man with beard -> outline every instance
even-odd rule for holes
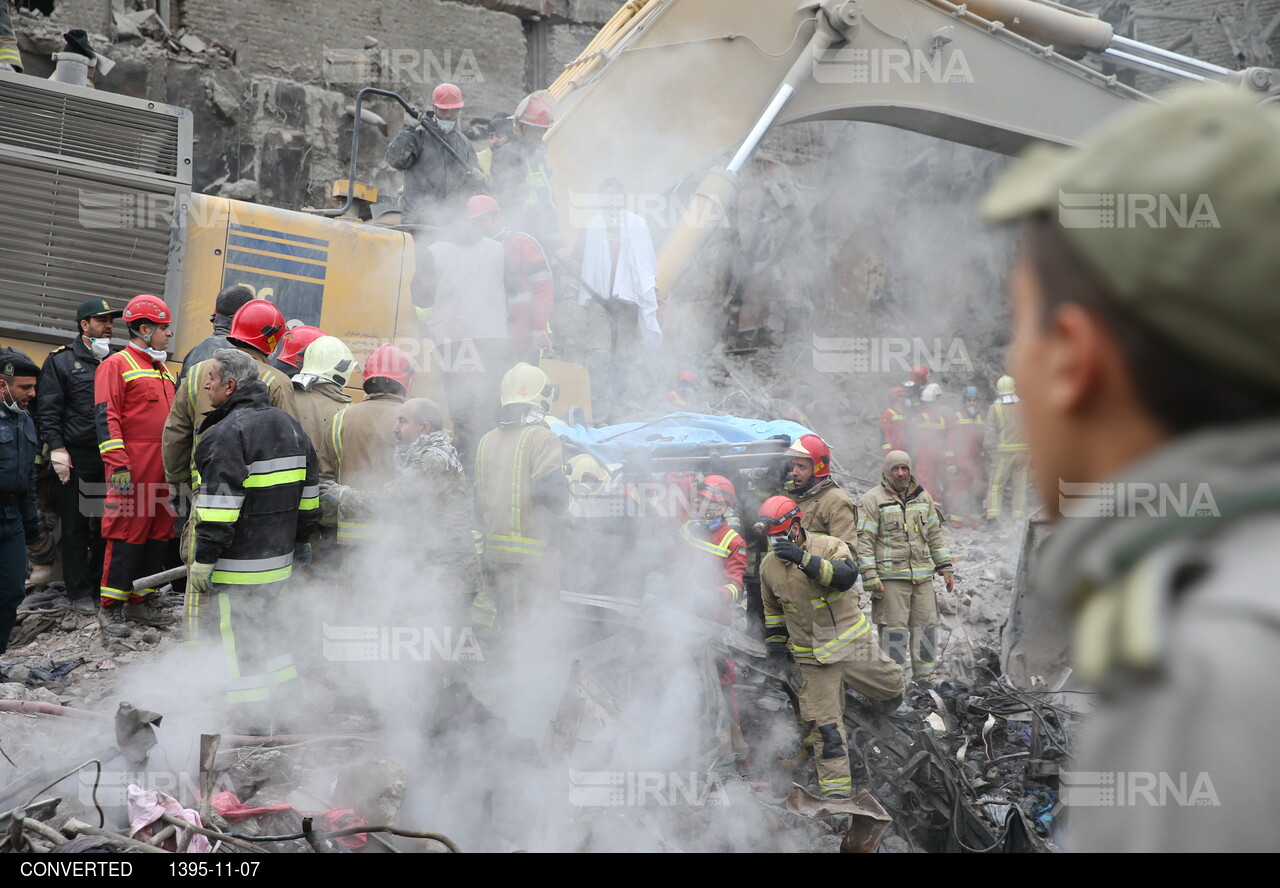
[[[856,551],[857,539],[857,509],[851,498],[830,476],[831,454],[828,446],[819,435],[807,434],[797,439],[786,452],[792,457],[791,476],[788,492],[801,508],[803,515],[800,523],[806,532],[824,534],[840,538],[849,546],[851,552]]]

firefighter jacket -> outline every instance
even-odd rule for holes
[[[562,468],[562,446],[560,440],[544,422],[529,424],[504,423],[484,436],[478,446],[476,460],[476,492],[479,516],[485,533],[485,546],[488,559],[493,562],[519,564],[537,561],[554,549],[556,518],[572,500]]]
[[[247,383],[222,406],[212,411],[201,425],[195,461],[201,482],[195,501],[194,562],[214,564],[213,583],[233,587],[270,587],[284,582],[291,575],[294,548],[317,528],[320,515],[317,456],[297,419],[270,405],[266,385],[259,380]]]
[[[910,426],[909,417],[891,405],[880,414],[880,425],[882,437],[882,450],[886,455],[893,450],[899,450],[910,452],[909,430]]]
[[[507,302],[508,348],[513,351],[523,351],[533,348],[532,334],[537,331],[546,331],[555,300],[555,287],[553,275],[546,255],[541,245],[530,235],[505,229],[495,237],[504,247]]]
[[[38,445],[35,424],[26,411],[15,413],[0,405],[0,517],[6,520],[22,519],[26,541],[35,544],[40,534],[37,513],[35,459],[38,452]],[[21,589],[21,574],[12,578]]]
[[[998,402],[991,405],[988,411],[986,422],[987,450],[997,454],[1026,452],[1028,447],[1023,428],[1021,403],[1015,401],[1005,403]]]
[[[99,450],[107,476],[124,469],[132,470],[134,484],[163,482],[160,461],[156,459],[171,407],[175,400],[173,382],[164,363],[156,361],[143,350],[131,345],[102,361],[95,375],[95,415]],[[161,471],[149,478],[152,463]]]
[[[953,455],[955,465],[964,473],[982,473],[984,439],[986,428],[981,414],[976,412],[972,417],[966,410],[961,409],[954,414],[948,427],[948,449]]]
[[[858,607],[858,595],[849,593],[858,575],[848,546],[839,538],[808,533],[801,547],[810,559],[806,569],[771,552],[766,555],[760,566],[761,591],[764,611],[766,642],[773,645],[785,642],[798,663],[821,664],[840,662],[852,654],[858,641],[870,631],[871,623]]]
[[[907,496],[900,495],[893,489],[886,470],[882,483],[868,491],[859,502],[858,538],[857,549],[859,569],[864,579],[899,580],[921,583],[929,581],[935,572],[949,573],[952,569],[951,555],[943,531],[940,511],[932,497],[912,475],[909,480]]]
[[[416,126],[406,125],[393,138],[386,149],[385,160],[392,168],[404,171],[404,222],[411,224],[443,225],[452,221],[451,216],[464,208],[466,199],[478,192],[481,178],[474,148],[457,125],[447,134],[440,130],[433,114],[428,112]],[[468,173],[475,170],[474,177]]]
[[[336,481],[340,484],[359,490],[377,489],[390,482],[394,476],[392,457],[395,447],[393,428],[400,405],[404,403],[404,395],[379,393],[368,396],[363,401],[348,405],[334,415],[327,443],[327,459],[334,468]],[[361,518],[339,517],[338,539],[345,544],[377,539],[382,533],[380,524]]]
[[[803,493],[789,493],[801,510],[801,526],[807,532],[839,537],[849,546],[852,553],[857,548],[857,507],[851,497],[830,477],[814,479],[814,483]]]
[[[337,467],[331,442],[332,426],[335,415],[352,402],[351,397],[336,383],[319,380],[306,389],[294,384],[294,397],[297,417],[317,452],[322,480],[336,480]]]
[[[204,418],[213,408],[208,395],[203,386],[208,369],[207,360],[190,367],[183,381],[181,393],[175,397],[168,418],[164,424],[163,447],[165,478],[172,484],[191,483],[193,488],[198,485],[198,476],[193,474],[195,463],[194,453],[199,441],[199,429]],[[270,404],[296,418],[293,388],[289,379],[268,365],[266,356],[251,348],[240,348],[258,363],[259,380],[267,386]]]
[[[705,568],[705,572],[698,574],[698,578],[715,578],[701,587],[710,586],[718,594],[710,609],[718,622],[729,623],[730,607],[737,604],[744,596],[744,573],[747,561],[746,543],[742,537],[725,519],[714,531],[698,520],[687,520],[680,528],[680,537],[685,544],[702,554],[697,558],[697,568]],[[700,592],[701,588],[692,591]]]
[[[35,420],[40,438],[53,451],[64,447],[72,456],[73,465],[81,463],[85,459],[98,460],[98,435],[95,416],[95,374],[101,363],[79,335],[72,342],[51,351],[42,366],[38,382],[38,395],[34,406]]]

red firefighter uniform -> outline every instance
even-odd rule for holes
[[[134,579],[162,570],[165,549],[174,529],[162,456],[162,433],[174,397],[175,385],[164,363],[153,359],[147,352],[132,344],[103,360],[95,377],[96,417],[100,451],[107,477],[127,469],[131,474],[132,489],[126,493],[109,486],[101,525],[106,548],[100,592],[103,601],[141,601],[145,596],[132,593]]]
[[[508,351],[513,360],[526,360],[535,349],[533,338],[535,332],[547,330],[555,299],[554,278],[545,253],[539,242],[527,233],[504,230],[497,237],[504,247],[508,288],[507,308],[508,326]],[[538,355],[532,354],[534,364]]]
[[[882,450],[885,454],[896,449],[910,452],[909,441],[910,422],[909,417],[895,406],[888,406],[880,415],[880,426],[882,437]]]
[[[985,427],[983,417],[980,411],[971,416],[964,408],[954,413],[948,428],[949,448],[955,459],[949,469],[948,496],[950,503],[950,517],[954,527],[963,527],[967,521],[972,526],[979,526],[983,519],[983,500],[985,492],[983,473]]]
[[[941,412],[922,409],[911,420],[910,437],[914,449],[908,451],[913,458],[915,474],[919,483],[937,499],[942,500],[944,493],[945,472],[951,461],[948,453],[947,422]]]
[[[699,615],[730,626],[733,608],[744,598],[744,576],[747,560],[746,545],[741,535],[731,528],[727,520],[722,520],[718,527],[710,529],[700,520],[692,519],[682,524],[679,537],[689,546],[701,554],[694,563],[686,562],[698,579],[706,579],[707,583],[697,586],[697,594],[709,589],[711,596],[700,601],[695,609]],[[718,580],[724,581],[717,585],[710,585]]]

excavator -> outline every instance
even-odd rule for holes
[[[660,229],[658,288],[668,294],[737,197],[742,174],[771,129],[790,123],[831,120],[875,122],[1009,155],[1036,141],[1071,145],[1099,121],[1135,102],[1151,102],[1163,86],[1183,81],[1219,81],[1272,103],[1280,92],[1280,72],[1260,67],[1234,71],[1119,35],[1101,18],[1043,0],[629,0],[549,88],[559,107],[546,139],[562,231],[571,245],[584,208],[603,178],[621,177],[631,193],[671,200],[670,224]],[[193,192],[193,122],[188,110],[61,82],[0,71],[0,206],[7,224],[0,250],[0,340],[24,349],[37,361],[72,331],[74,307],[91,295],[120,305],[140,291],[163,295],[178,315],[174,354],[183,354],[206,334],[214,296],[223,286],[243,282],[278,304],[286,315],[341,336],[361,359],[380,342],[395,341],[429,366],[409,295],[414,268],[414,235],[410,229],[361,221],[350,209],[361,189],[352,169],[343,209],[304,213]],[[563,418],[574,405],[591,414],[582,368],[561,363],[545,365],[564,392],[555,410]],[[1060,635],[1059,627],[1031,625],[1032,608],[1019,600],[1013,648],[1032,637]],[[1026,672],[1048,673],[1025,650],[1019,662]]]

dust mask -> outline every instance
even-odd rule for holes
[[[976,416],[978,407],[974,406],[966,406],[966,410],[970,416]]]
[[[91,338],[89,341],[90,350],[95,357],[99,359],[104,359],[110,354],[110,338]]]
[[[437,120],[437,125],[442,133],[448,134],[455,128],[456,122],[452,120]]]
[[[23,412],[16,400],[11,400],[11,393],[6,385],[6,389],[0,401],[5,409],[15,416],[20,416]]]

